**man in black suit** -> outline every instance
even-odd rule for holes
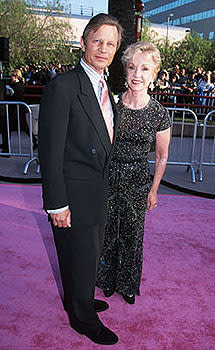
[[[98,317],[97,312],[105,310],[108,306],[104,301],[94,299],[97,265],[103,244],[104,227],[106,220],[107,203],[108,169],[117,126],[117,114],[112,96],[109,91],[108,104],[114,132],[113,140],[109,135],[104,118],[100,96],[102,87],[101,80],[105,70],[110,64],[121,42],[122,28],[116,19],[106,14],[99,14],[91,19],[85,28],[81,41],[83,57],[78,65],[72,70],[56,77],[49,83],[43,96],[41,103],[39,121],[39,154],[42,177],[44,208],[49,214],[51,221],[59,262],[64,291],[64,307],[68,314],[71,327],[81,334],[85,335],[96,343],[111,345],[118,341],[117,335],[103,325]]]

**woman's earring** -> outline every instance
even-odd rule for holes
[[[126,80],[124,84],[126,88],[128,88],[128,84]]]

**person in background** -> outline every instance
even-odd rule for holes
[[[52,79],[56,76],[56,72],[55,67],[53,63],[54,62],[50,62],[48,66],[48,71],[49,79]]]
[[[27,85],[39,85],[40,75],[38,68],[36,65],[31,65],[30,70],[30,77],[27,83],[29,84]]]
[[[175,76],[176,80],[177,83],[179,81],[181,72],[180,67],[177,63],[173,68],[170,73],[170,77],[169,80],[172,80],[172,76]]]
[[[190,95],[196,95],[197,93],[197,81],[195,78],[195,72],[192,70],[188,72],[188,75],[186,79],[184,79],[184,81],[182,85],[181,85],[183,93],[189,95],[185,97],[184,98],[184,102],[191,104],[196,103],[196,97]]]
[[[200,96],[199,100],[195,99],[197,100],[196,103],[200,102],[200,104],[204,105],[211,101],[209,100],[208,100],[202,96],[206,96],[212,95],[210,94],[214,92],[214,85],[211,81],[212,73],[211,71],[207,71],[202,77],[199,81],[197,87],[197,91]]]
[[[175,93],[179,92],[181,88],[178,80],[176,75],[174,74],[172,74],[169,82],[170,92],[171,93],[175,94]]]
[[[25,79],[22,75],[22,74],[21,70],[17,68],[15,71],[16,76],[19,80],[22,85],[26,84],[25,83]]]
[[[6,116],[6,112],[5,105],[1,104],[0,105],[0,127],[2,139],[2,143],[0,145],[0,151],[3,153],[7,153],[9,152],[8,143],[7,123]],[[4,82],[0,79],[0,101],[5,101],[5,98],[6,90]],[[4,154],[3,156],[5,156]]]
[[[211,80],[212,76],[212,72],[211,71],[207,71],[202,77],[199,81],[197,85],[198,91],[201,95],[201,93],[205,93],[205,94],[209,93],[214,90],[214,85]]]
[[[159,75],[159,77],[155,82],[155,90],[159,92],[159,91],[164,92],[162,91],[167,91],[169,88],[169,81],[168,76],[166,71],[161,71]]]
[[[196,92],[197,90],[197,80],[195,78],[195,72],[193,71],[189,71],[188,74],[188,76],[186,80],[185,80],[183,85],[184,93],[191,94]]]
[[[160,51],[150,42],[138,42],[129,46],[122,57],[128,88],[119,98],[118,104],[119,122],[117,137],[109,172],[108,219],[106,227],[104,246],[99,265],[97,277],[97,286],[103,289],[105,297],[109,297],[115,292],[121,294],[125,301],[130,304],[135,304],[135,295],[139,295],[142,270],[142,257],[145,213],[156,208],[158,200],[157,193],[160,182],[166,167],[170,137],[170,120],[168,111],[157,101],[148,94],[148,85],[155,80],[161,64]],[[149,166],[147,159],[151,146],[156,140],[156,159],[154,177],[152,183]]]
[[[48,84],[49,80],[48,68],[45,62],[42,62],[41,65],[39,72],[39,79],[38,84],[42,86],[44,86]]]
[[[182,86],[183,85],[185,80],[187,79],[186,70],[185,68],[181,68],[180,75],[180,77],[178,81],[179,85]]]
[[[212,71],[211,74],[211,82],[213,85],[212,91],[211,91],[213,94],[214,97],[215,89],[215,71]],[[214,102],[214,100],[212,101]],[[214,105],[214,103],[212,104]]]
[[[49,214],[52,226],[59,262],[64,292],[64,307],[68,315],[71,327],[81,334],[85,335],[95,343],[107,345],[115,344],[118,340],[117,335],[105,326],[98,317],[97,312],[107,310],[108,304],[103,301],[94,299],[97,267],[103,244],[104,228],[107,212],[108,167],[110,160],[117,127],[117,115],[114,101],[104,78],[104,72],[111,63],[121,41],[122,27],[116,19],[109,15],[100,14],[90,19],[81,38],[81,45],[83,57],[78,65],[72,70],[58,75],[50,81],[42,97],[39,119],[39,155],[42,178],[44,208]]]
[[[10,101],[24,102],[24,89],[23,80],[24,78],[21,79],[22,75],[19,69],[15,70],[17,71],[12,71],[11,74],[11,79],[7,86],[6,84],[7,92],[7,100]],[[9,109],[8,107],[9,112],[10,136],[12,130],[18,130],[18,112],[19,110],[20,125],[20,129],[26,133],[29,137],[29,128],[26,119],[26,110],[24,106],[20,104],[18,109],[17,110],[17,105],[13,104],[15,105],[9,105]],[[7,126],[5,121],[4,141],[3,142],[5,151],[9,151],[8,139],[7,132]],[[37,141],[36,136],[32,135],[33,145],[34,150],[37,146]]]
[[[198,83],[205,73],[203,67],[199,66],[200,67],[197,67],[195,74],[195,78],[197,82]]]
[[[30,78],[30,69],[29,65],[26,64],[23,68],[22,71],[22,75],[25,80],[26,85],[27,84]]]
[[[16,101],[23,102],[24,100],[24,88],[23,84],[20,80],[16,73],[16,71],[12,71],[11,74],[10,80],[6,86],[6,97],[8,101]],[[20,105],[18,110],[17,111],[17,106],[15,105],[9,105],[8,109],[9,113],[9,122],[10,128],[9,132],[11,137],[11,134],[12,130],[17,130],[17,124],[18,112],[19,109],[20,124],[20,128],[26,132],[28,132],[28,128],[25,117],[23,106]],[[5,134],[4,139],[5,149],[9,152],[8,138],[7,133],[8,135],[7,129],[7,125],[5,121],[5,130],[6,136]]]

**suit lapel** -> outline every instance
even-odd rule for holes
[[[102,113],[96,96],[90,80],[79,63],[75,69],[77,73],[78,78],[80,82],[80,92],[78,96],[85,112],[97,131],[99,137],[108,155],[110,154],[112,147],[109,137],[108,133]]]

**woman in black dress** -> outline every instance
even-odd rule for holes
[[[109,185],[108,222],[107,221],[104,246],[98,269],[97,286],[103,289],[105,296],[110,296],[115,292],[121,294],[126,302],[132,305],[135,301],[135,295],[139,295],[142,270],[142,259],[145,213],[157,206],[157,191],[167,163],[170,134],[170,121],[168,112],[165,108],[148,94],[148,86],[156,79],[161,60],[159,51],[153,44],[146,42],[138,42],[129,46],[122,57],[128,88],[122,95],[117,103],[120,121],[115,148],[110,168]],[[150,171],[147,159],[153,141],[156,142],[156,160],[154,178],[151,185]]]

